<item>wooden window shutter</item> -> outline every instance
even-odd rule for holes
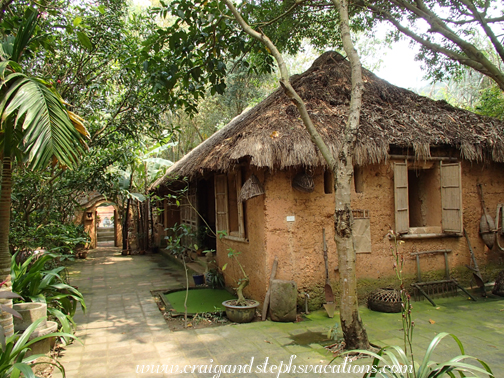
[[[453,233],[462,234],[463,223],[462,220],[462,207],[461,168],[460,163],[446,163],[440,162],[441,182],[441,194],[442,216],[442,228],[444,233]]]
[[[168,201],[169,200],[165,199],[163,201],[163,224],[164,228],[168,228],[168,214],[169,210]]]
[[[238,170],[236,176],[236,196],[237,200],[238,216],[238,225],[239,231],[238,229],[239,237],[241,238],[245,238],[244,216],[243,206],[243,202],[238,201],[238,199],[240,195],[242,184],[241,172],[242,171]]]
[[[228,231],[228,206],[227,183],[227,175],[215,175],[215,195],[216,217],[216,227],[217,231]]]
[[[407,162],[402,163],[394,163],[394,187],[395,209],[395,223],[396,233],[401,234],[409,232],[409,215],[408,192],[408,169]]]

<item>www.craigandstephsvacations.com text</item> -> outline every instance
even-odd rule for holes
[[[255,358],[251,356],[250,363],[241,365],[239,364],[230,364],[226,365],[214,364],[214,360],[210,359],[208,364],[190,365],[136,365],[136,374],[200,374],[214,378],[218,378],[223,377],[227,374],[233,374],[233,378],[238,374],[276,374],[277,378],[284,374],[314,374],[359,373],[374,373],[383,372],[402,373],[413,372],[413,367],[408,365],[388,365],[377,367],[370,365],[352,365],[347,356],[342,363],[336,364],[295,364],[296,355],[291,355],[287,364],[283,361],[273,364],[267,356],[261,363],[256,363]]]

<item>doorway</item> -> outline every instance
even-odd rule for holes
[[[115,211],[114,207],[110,204],[104,203],[96,208],[96,228],[97,242],[98,246],[114,246],[115,242],[115,226],[114,228],[115,220]]]

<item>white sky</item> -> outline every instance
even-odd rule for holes
[[[411,47],[407,41],[401,39],[401,41],[394,43],[391,50],[389,50],[383,58],[383,63],[379,69],[373,72],[379,77],[389,82],[394,85],[410,89],[414,89],[422,87],[429,83],[423,79],[424,73],[421,68],[421,62],[415,60],[416,51]]]

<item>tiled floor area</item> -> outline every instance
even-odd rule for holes
[[[164,370],[173,366],[204,365],[248,364],[254,358],[254,369],[246,373],[221,373],[220,377],[277,377],[278,373],[260,374],[257,369],[268,358],[269,364],[288,364],[291,356],[296,355],[293,365],[326,365],[332,357],[318,344],[300,345],[295,341],[297,335],[308,336],[312,333],[325,333],[338,319],[330,319],[322,312],[314,313],[307,322],[293,323],[258,322],[244,325],[230,325],[207,329],[170,332],[150,293],[151,290],[180,287],[184,281],[183,272],[160,255],[121,256],[118,248],[105,247],[91,251],[87,260],[74,262],[69,268],[72,285],[78,286],[85,296],[88,309],[85,315],[79,311],[75,318],[83,345],[76,342],[68,347],[61,360],[69,378],[82,378],[163,377],[219,377],[213,373],[153,373],[149,365],[165,365]],[[455,298],[440,299],[438,309],[425,302],[415,303],[415,354],[420,357],[436,333],[444,331],[456,334],[466,346],[466,354],[476,356],[488,362],[498,377],[504,376],[504,299],[493,299],[470,302],[461,296]],[[361,313],[371,341],[379,345],[393,344],[402,346],[401,315],[376,313],[363,308]],[[454,340],[445,340],[433,359],[451,358],[459,353]],[[361,377],[363,374],[321,373],[291,373],[280,373],[279,377]],[[140,373],[136,365],[144,365],[144,374]]]

